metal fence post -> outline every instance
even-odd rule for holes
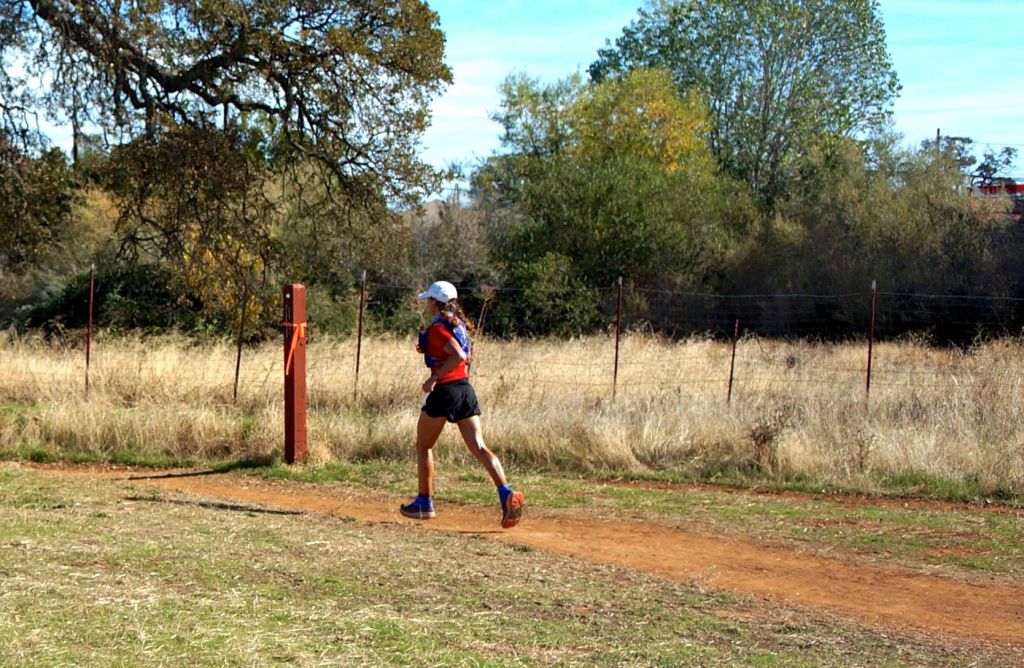
[[[873,356],[873,347],[875,332],[877,305],[877,281],[873,279],[871,283],[870,310],[868,337],[868,354],[866,374],[865,395],[866,402],[869,397],[870,393]]]
[[[615,400],[617,393],[617,380],[619,364],[621,331],[623,295],[623,279],[620,275],[618,281],[617,310],[615,336],[615,352],[613,372],[613,400]]]
[[[242,305],[238,334],[236,344],[236,361],[233,392],[233,401],[237,403],[238,390],[240,373],[240,366],[244,334],[247,318],[247,311],[249,291],[248,281],[243,288]]]
[[[364,314],[366,298],[366,282],[367,272],[363,269],[361,277],[359,308],[358,316],[357,335],[357,345],[355,365],[355,374],[353,396],[353,401],[357,400],[358,396],[358,392],[363,332]]]
[[[736,355],[737,344],[739,333],[739,319],[736,319],[735,322],[732,340],[732,349],[729,375],[727,397],[727,404],[731,404],[731,398],[733,386],[735,361]]]
[[[90,390],[90,375],[91,353],[93,330],[93,317],[94,305],[95,283],[95,264],[92,264],[90,269],[88,311],[87,318],[86,364],[85,377],[85,387],[86,395],[88,395]]]

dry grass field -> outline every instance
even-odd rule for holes
[[[182,474],[117,467],[38,466],[0,461],[0,664],[263,665],[715,665],[786,666],[1021,665],[1017,635],[992,635],[980,621],[959,622],[967,591],[997,631],[1020,621],[1021,509],[821,494],[824,488],[951,498],[991,498],[1021,506],[1024,477],[1018,373],[1024,359],[1024,344],[1004,340],[957,352],[907,342],[878,345],[870,402],[864,396],[865,347],[743,339],[738,347],[732,403],[725,403],[731,346],[702,338],[676,342],[633,334],[622,345],[617,395],[612,399],[613,342],[605,337],[560,341],[478,341],[474,371],[489,440],[530,497],[530,521],[507,534],[485,530],[496,522],[493,490],[449,429],[439,450],[439,519],[425,527],[391,517],[413,484],[412,439],[424,370],[410,339],[375,337],[364,341],[358,397],[354,393],[355,342],[314,338],[308,347],[310,467],[275,466],[215,475],[210,464],[275,460],[283,442],[281,342],[245,350],[238,399],[232,397],[235,353],[230,342],[199,344],[183,338],[98,338],[87,393],[82,346],[11,337],[0,342],[0,457],[24,459],[205,466]],[[810,489],[815,493],[764,493],[673,483],[691,480]],[[922,617],[900,607],[896,626],[874,612],[891,608],[900,584],[911,586]],[[672,576],[647,568],[650,545],[690,570]],[[639,560],[605,561],[611,546],[639,548]],[[789,598],[758,590],[761,581],[796,590]],[[844,592],[813,605],[808,591]],[[575,527],[567,550],[550,545]],[[756,555],[747,577],[740,551]]]
[[[1010,339],[981,344],[969,350],[935,349],[911,341],[876,345],[870,401],[865,398],[866,345],[786,342],[748,338],[739,341],[732,402],[725,402],[731,350],[728,343],[702,339],[675,341],[634,334],[623,341],[616,398],[612,398],[613,341],[605,336],[567,341],[479,341],[475,353],[474,384],[481,399],[487,440],[512,466],[543,470],[784,485],[827,486],[870,492],[918,493],[944,497],[1019,499],[1024,490],[1024,343]],[[10,456],[44,459],[154,463],[272,458],[280,451],[283,431],[281,343],[275,342],[244,350],[238,401],[232,398],[235,354],[231,343],[198,344],[182,338],[133,339],[100,337],[93,350],[90,393],[85,394],[83,346],[12,337],[0,341],[0,447]],[[424,370],[410,339],[376,337],[364,340],[358,395],[354,396],[355,341],[314,338],[309,345],[309,432],[312,462],[409,458]],[[443,456],[460,460],[468,457],[459,446],[442,448]],[[454,430],[447,430],[444,443],[455,444]]]

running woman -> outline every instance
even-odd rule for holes
[[[472,328],[458,304],[456,287],[447,281],[437,281],[417,297],[426,301],[432,320],[428,328],[421,332],[417,351],[423,354],[425,363],[432,372],[422,386],[425,398],[417,425],[417,441],[418,495],[411,503],[400,506],[401,515],[415,519],[430,519],[435,517],[432,493],[434,470],[432,452],[446,421],[457,425],[463,439],[470,451],[485,468],[496,486],[502,511],[501,527],[509,529],[521,520],[525,498],[522,492],[513,490],[508,484],[500,461],[485,444],[482,434],[479,405],[468,374],[471,345],[468,333]]]

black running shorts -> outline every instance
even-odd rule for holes
[[[473,416],[481,415],[481,411],[473,388],[467,379],[462,379],[443,384],[436,385],[427,398],[422,410],[430,417],[445,417],[449,423],[454,423]]]

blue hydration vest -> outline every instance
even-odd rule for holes
[[[452,334],[461,347],[468,359],[471,352],[471,342],[468,333],[464,324],[460,322],[457,326],[453,325],[449,320],[439,315],[435,317],[430,326],[440,323],[446,327]],[[423,353],[425,365],[431,369],[441,364],[443,360],[433,358],[426,353],[427,345],[427,335],[430,327],[419,332],[419,348]]]

